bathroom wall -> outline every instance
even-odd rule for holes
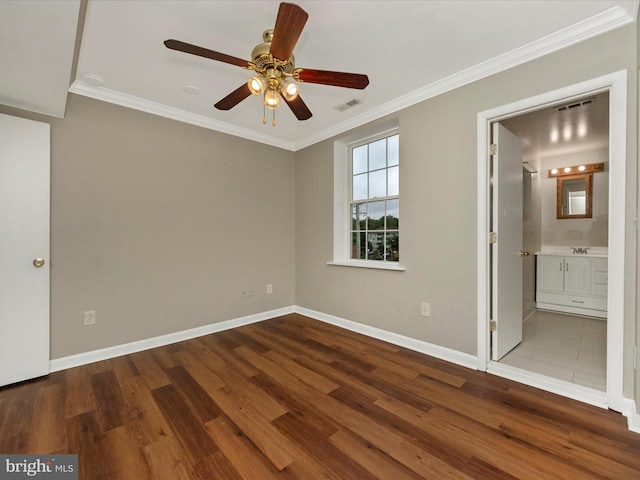
[[[539,176],[541,199],[541,244],[547,246],[602,247],[608,247],[608,198],[609,192],[608,147],[555,156],[541,157]],[[593,173],[593,213],[592,218],[568,219],[556,219],[557,178],[549,178],[548,169],[585,164],[597,163],[604,162],[604,172]]]
[[[539,164],[539,158],[525,152],[522,159],[538,171],[532,174],[523,168],[523,249],[531,254],[527,257],[523,257],[523,319],[527,318],[536,311],[535,294],[536,270],[536,260],[535,253],[541,249],[541,243],[540,182],[541,170]]]

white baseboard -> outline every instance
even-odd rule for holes
[[[467,368],[476,369],[477,358],[474,356],[391,332],[312,310],[302,307],[291,306],[207,325],[200,327],[142,340],[51,360],[50,365],[50,371],[54,372],[141,351],[166,345],[262,321],[291,313],[297,313],[365,335],[441,359]]]
[[[295,306],[291,306],[211,324],[138,341],[56,359],[50,360],[50,371],[53,372],[133,353],[170,344],[210,334],[262,321],[295,312]]]
[[[391,332],[355,322],[302,307],[296,306],[295,312],[323,322],[338,326],[349,330],[418,352],[450,362],[458,365],[476,370],[477,368],[477,360],[476,356],[471,355]]]
[[[174,333],[56,359],[50,360],[50,371],[54,372],[174,343],[250,324],[293,313],[297,313],[333,325],[456,364],[477,371],[477,357],[464,353],[398,334],[299,306],[289,306],[282,308],[207,325]],[[576,385],[572,386],[548,377],[513,367],[505,366],[496,362],[491,362],[486,371],[493,374],[603,408],[607,408],[606,393]],[[627,417],[629,430],[640,434],[640,415],[633,400],[623,398],[623,415]]]
[[[623,406],[624,410],[622,413],[627,417],[628,425],[628,429],[636,433],[640,433],[640,415],[638,412],[635,401],[631,399],[623,398]]]

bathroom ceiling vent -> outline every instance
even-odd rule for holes
[[[571,110],[576,108],[581,107],[595,103],[596,99],[594,96],[589,98],[585,99],[558,106],[556,109],[559,112]]]

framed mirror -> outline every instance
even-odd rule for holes
[[[568,167],[556,168],[549,170],[549,177],[557,177],[557,198],[556,202],[557,210],[557,219],[586,218],[592,218],[592,187],[593,173],[604,171],[604,163],[594,163],[596,164],[580,165]]]
[[[573,175],[557,178],[557,219],[580,218],[592,218],[592,173]]]

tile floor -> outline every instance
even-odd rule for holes
[[[520,368],[602,391],[606,391],[606,321],[597,319],[543,311],[536,311],[523,325],[523,342],[499,361],[500,363]]]

